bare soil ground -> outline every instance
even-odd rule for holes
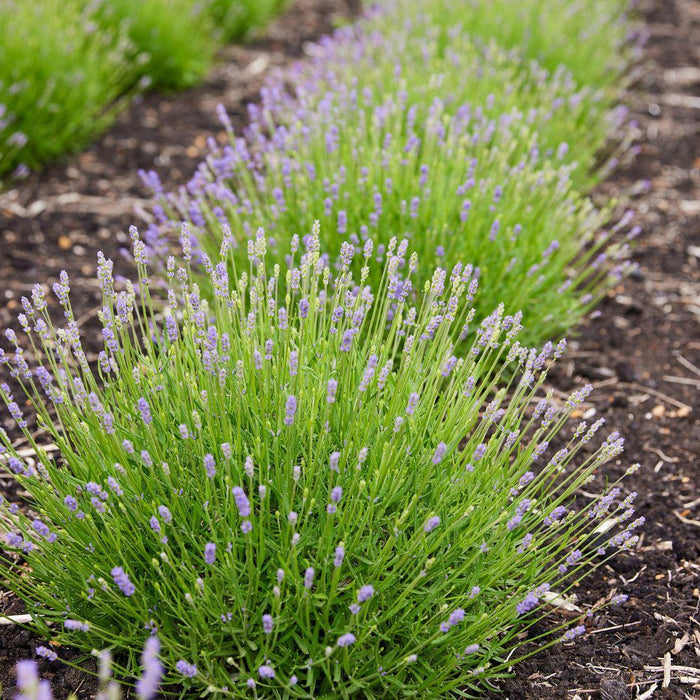
[[[651,33],[646,52],[646,74],[627,99],[642,131],[640,156],[600,187],[600,196],[628,192],[645,179],[651,187],[632,202],[644,231],[633,254],[640,271],[620,285],[601,306],[600,315],[579,327],[566,357],[550,382],[560,392],[589,381],[597,388],[584,410],[606,418],[608,426],[621,430],[628,442],[624,460],[608,469],[611,474],[638,460],[643,467],[626,486],[639,492],[638,511],[648,519],[639,549],[586,579],[577,591],[582,605],[593,603],[614,588],[631,596],[627,604],[590,620],[588,633],[574,643],[560,644],[521,663],[499,691],[509,699],[599,698],[606,700],[700,698],[700,419],[700,71],[700,4],[695,0],[645,0],[639,5]],[[357,0],[299,0],[252,46],[228,48],[208,80],[198,89],[172,96],[148,95],[137,101],[88,151],[50,168],[0,197],[0,328],[14,323],[20,300],[34,282],[54,280],[63,268],[74,278],[75,304],[84,325],[95,333],[92,350],[99,348],[95,319],[99,289],[93,282],[97,249],[117,260],[130,224],[138,221],[138,208],[147,206],[147,196],[136,175],[137,168],[157,169],[168,187],[185,182],[203,153],[206,138],[221,131],[214,112],[218,101],[226,105],[236,125],[245,123],[245,105],[256,97],[268,69],[285,66],[303,54],[304,43],[329,31],[335,21],[354,16],[359,9]],[[39,640],[15,626],[0,626],[0,682],[10,698],[15,660],[31,656]],[[57,698],[77,689],[79,697],[91,697],[94,686],[87,675],[57,663],[42,662],[42,674],[50,679]],[[20,602],[0,591],[0,615],[21,612]],[[0,477],[0,492],[11,487]]]

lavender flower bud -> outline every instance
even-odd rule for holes
[[[110,571],[115,584],[119,587],[124,596],[129,597],[133,595],[135,591],[135,587],[122,567],[115,567]]]
[[[347,647],[353,644],[356,640],[355,635],[351,633],[347,633],[340,636],[337,641],[337,645],[340,647]]]

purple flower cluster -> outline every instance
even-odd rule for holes
[[[122,567],[114,567],[111,571],[112,578],[124,596],[129,597],[135,593],[135,585],[131,582],[129,577]]]

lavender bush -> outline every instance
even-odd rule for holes
[[[406,3],[393,11],[375,13],[363,22],[338,29],[332,39],[323,39],[313,50],[313,60],[298,63],[293,72],[291,104],[283,105],[282,80],[274,78],[262,95],[266,117],[262,125],[281,124],[289,128],[309,111],[335,99],[335,90],[351,90],[364,97],[364,106],[376,107],[384,93],[399,93],[415,113],[412,117],[420,137],[423,118],[436,103],[449,115],[481,119],[483,110],[493,122],[500,118],[523,123],[536,135],[540,149],[552,155],[561,146],[557,159],[572,166],[572,176],[577,187],[589,187],[610,163],[597,162],[607,141],[623,144],[629,132],[625,108],[618,105],[622,79],[613,85],[578,80],[565,63],[544,64],[495,31],[479,38],[474,24],[459,16],[465,3],[451,3],[452,11],[439,11],[441,3]],[[617,51],[617,71],[607,73],[617,77],[630,63]],[[527,142],[516,144],[512,162],[528,152]],[[504,29],[517,23],[514,17],[503,23]],[[301,103],[304,112],[299,116],[297,102]],[[374,95],[374,101],[367,99],[367,94]],[[479,13],[491,18],[491,12]]]
[[[249,244],[247,270],[228,277],[235,260],[232,237],[225,237],[220,258],[201,262],[215,294],[208,302],[199,291],[189,231],[183,230],[181,259],[169,258],[166,305],[154,298],[144,244],[132,229],[139,281],[118,289],[109,260],[99,261],[104,347],[94,368],[87,360],[69,300],[70,282],[64,273],[54,287],[57,304],[36,286],[19,319],[37,364],[30,367],[18,337],[10,330],[0,360],[34,407],[3,384],[0,393],[35,457],[21,457],[5,434],[2,461],[28,496],[29,512],[6,500],[0,507],[4,533],[3,579],[24,601],[42,635],[78,649],[110,648],[126,673],[139,674],[141,649],[152,636],[145,666],[192,694],[365,697],[477,692],[514,662],[523,633],[541,647],[585,633],[585,616],[560,616],[558,606],[579,579],[634,542],[631,497],[621,502],[617,483],[590,497],[590,478],[623,449],[618,434],[597,438],[602,421],[564,431],[568,416],[590,391],[583,387],[561,403],[541,390],[549,364],[564,351],[564,344],[531,350],[519,343],[520,318],[499,307],[475,328],[472,347],[458,358],[454,348],[471,329],[477,283],[471,265],[423,272],[406,242],[388,241],[382,275],[376,274],[372,242],[359,253],[346,243],[335,266],[322,251],[318,225],[303,241],[293,238],[291,258],[284,269],[269,260],[268,243],[262,231]],[[413,276],[429,279],[417,306],[406,291]],[[60,459],[47,449],[47,438],[60,449]]]
[[[120,31],[107,36],[98,32],[81,0],[7,0],[0,4],[0,104],[4,105],[4,118],[9,122],[0,132],[0,176],[11,174],[21,164],[20,175],[26,167],[32,168],[75,148],[82,146],[109,123],[119,105],[118,100],[133,80],[133,72],[124,57],[128,42]]]
[[[403,6],[344,31],[318,48],[310,67],[300,70],[293,94],[287,93],[279,79],[263,90],[261,107],[250,107],[251,123],[241,137],[234,135],[225,112],[219,114],[232,139],[223,149],[212,140],[210,154],[189,183],[177,193],[165,193],[155,173],[142,174],[154,192],[156,221],[145,238],[154,249],[168,250],[163,240],[178,230],[182,220],[189,221],[205,254],[215,254],[227,229],[235,231],[240,263],[257,228],[266,225],[277,262],[287,260],[291,234],[303,235],[317,217],[322,223],[323,248],[335,256],[345,242],[359,249],[367,239],[376,240],[379,261],[392,235],[406,236],[422,257],[436,257],[447,265],[465,259],[478,266],[484,290],[475,310],[481,320],[503,299],[510,314],[522,309],[529,340],[538,341],[564,331],[590,309],[625,270],[626,245],[610,245],[610,235],[629,224],[628,216],[610,232],[601,231],[614,202],[598,211],[580,191],[604,171],[591,171],[595,157],[610,136],[617,133],[620,149],[628,144],[623,134],[624,111],[611,109],[610,97],[591,86],[580,87],[564,67],[550,73],[534,62],[524,65],[520,54],[477,44],[458,23],[447,32],[429,14],[418,20],[399,21],[408,10]]]
[[[288,4],[288,0],[206,0],[206,11],[214,22],[216,27],[221,30],[226,41],[237,40],[249,36],[265,24],[273,16]]]
[[[206,10],[206,5],[198,0],[91,0],[85,3],[93,19],[105,34],[120,31],[129,37],[131,48],[126,57],[136,68],[136,77],[146,77],[150,86],[168,89],[181,89],[200,82],[210,67],[215,51],[221,44],[212,21]]]
[[[172,89],[192,85],[204,76],[223,41],[239,38],[262,25],[283,4],[277,0],[14,0],[4,0],[0,5],[0,177],[15,177],[79,148],[104,129],[135,92],[148,86]]]

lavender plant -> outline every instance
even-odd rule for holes
[[[4,105],[4,118],[11,121],[0,132],[0,175],[10,174],[19,166],[33,168],[66,152],[82,146],[112,119],[119,104],[118,100],[133,80],[132,72],[124,57],[127,44],[124,36],[118,32],[108,36],[98,32],[85,11],[81,0],[8,0],[0,5],[0,104]]]
[[[128,59],[137,69],[136,76],[147,78],[151,86],[167,89],[181,89],[200,82],[210,67],[215,52],[221,43],[205,4],[196,0],[93,0],[84,3],[104,33],[123,32],[129,37],[132,49],[128,54]]]
[[[236,40],[248,37],[270,20],[273,15],[278,12],[287,4],[287,0],[207,0],[206,5],[207,12],[214,22],[216,27],[221,30],[226,41]]]
[[[515,3],[510,0],[431,0],[428,4],[409,0],[401,3],[403,12],[413,15],[427,15],[445,31],[457,24],[464,24],[474,36],[497,40],[502,46],[515,49],[525,56],[535,59],[551,72],[564,64],[579,84],[608,88],[617,92],[632,61],[639,56],[640,47],[644,40],[644,31],[629,17],[636,0],[527,0]]]
[[[303,112],[323,107],[338,89],[356,92],[364,97],[365,106],[376,107],[385,93],[399,93],[416,114],[413,120],[419,137],[423,119],[436,103],[451,116],[467,114],[478,121],[485,115],[494,122],[501,118],[521,122],[536,134],[539,148],[550,155],[560,148],[559,160],[572,165],[572,177],[579,188],[587,190],[612,164],[601,159],[601,150],[609,142],[625,147],[629,132],[625,108],[618,105],[621,84],[614,89],[576,80],[564,62],[548,67],[524,54],[521,46],[500,43],[498,34],[483,39],[474,35],[473,26],[453,11],[461,6],[455,2],[452,13],[438,13],[439,3],[407,3],[394,10],[376,13],[365,20],[338,30],[332,40],[322,40],[313,52],[313,61],[299,63],[293,74],[294,100],[301,102]],[[300,118],[297,104],[279,105],[286,100],[280,88],[284,83],[277,79],[263,93],[264,108],[269,112],[262,124],[283,125],[288,128]],[[517,145],[512,157],[514,164],[528,144]],[[620,73],[628,67],[628,62],[620,55],[617,62]]]
[[[211,153],[188,184],[176,193],[165,193],[155,173],[143,173],[155,195],[155,222],[146,239],[154,249],[168,250],[162,239],[176,234],[182,220],[190,222],[204,252],[211,256],[218,250],[225,229],[236,231],[241,259],[256,228],[267,225],[278,262],[287,258],[291,233],[302,235],[318,217],[322,222],[324,249],[335,255],[346,241],[360,248],[366,239],[376,240],[379,259],[392,235],[407,236],[421,256],[436,256],[447,264],[466,259],[478,266],[485,291],[477,305],[477,318],[483,319],[501,299],[506,301],[509,314],[522,309],[530,340],[539,341],[565,331],[593,306],[623,272],[626,245],[610,245],[610,234],[629,224],[627,216],[612,232],[602,231],[614,202],[598,211],[580,191],[604,172],[591,169],[598,153],[611,134],[619,134],[619,148],[624,148],[624,110],[612,110],[609,96],[588,86],[579,87],[563,67],[550,74],[536,63],[524,64],[520,54],[477,44],[458,23],[447,31],[427,12],[420,20],[399,21],[412,13],[410,3],[342,31],[319,47],[309,67],[298,70],[291,95],[277,78],[263,90],[261,107],[250,107],[250,123],[241,138],[234,135],[226,113],[219,114],[232,142],[223,148],[211,140]]]
[[[404,127],[404,116],[411,113],[399,95],[386,96],[372,118],[348,94],[326,102],[327,111],[306,111],[290,130],[281,125],[269,139],[260,128],[250,131],[250,141],[237,140],[234,146],[213,154],[185,189],[176,196],[157,195],[156,213],[161,225],[150,229],[147,241],[157,250],[167,250],[162,233],[172,234],[183,218],[191,222],[201,249],[210,256],[217,250],[226,229],[236,230],[239,262],[255,229],[268,220],[274,257],[281,263],[290,254],[290,233],[300,234],[319,215],[324,225],[323,247],[335,255],[346,242],[359,249],[367,239],[377,238],[376,256],[381,261],[392,233],[406,235],[419,253],[449,263],[462,259],[474,261],[487,291],[477,303],[478,318],[484,318],[500,298],[506,299],[510,313],[521,309],[529,326],[529,339],[538,340],[560,334],[592,307],[625,269],[626,246],[610,245],[610,235],[630,223],[627,217],[609,233],[602,230],[610,209],[597,210],[572,187],[567,166],[555,166],[547,155],[541,154],[528,127],[506,116],[494,121],[482,116],[470,130],[466,126],[473,115],[449,118],[437,104],[426,118],[418,137],[410,124]],[[158,191],[158,181],[151,173],[145,177]],[[512,162],[517,147],[529,151]]]
[[[373,244],[344,245],[337,265],[330,264],[317,227],[300,242],[295,236],[286,268],[272,263],[262,230],[249,245],[247,271],[237,269],[232,236],[225,236],[220,257],[201,261],[215,293],[209,301],[201,296],[190,232],[182,231],[182,258],[169,258],[167,296],[162,305],[151,286],[145,243],[131,229],[140,281],[118,289],[109,260],[99,260],[103,349],[94,368],[87,359],[69,300],[70,282],[64,273],[54,287],[57,304],[36,286],[19,320],[37,364],[31,367],[16,333],[5,333],[11,347],[0,358],[34,409],[4,384],[0,393],[35,457],[22,457],[4,433],[2,460],[28,497],[29,511],[5,500],[0,508],[5,544],[3,579],[25,602],[41,634],[77,649],[109,648],[127,673],[135,674],[145,640],[156,636],[147,660],[187,694],[364,697],[476,693],[490,680],[504,675],[524,635],[544,646],[582,635],[584,619],[562,618],[551,603],[567,596],[578,579],[636,541],[630,497],[620,502],[617,482],[592,498],[588,481],[623,448],[616,432],[591,448],[602,422],[579,424],[567,439],[562,427],[590,390],[584,387],[560,403],[541,389],[549,364],[564,351],[564,343],[535,350],[519,344],[520,314],[507,315],[501,305],[475,329],[475,341],[461,357],[455,349],[474,322],[475,273],[472,267],[435,268],[417,305],[407,291],[420,268],[406,241],[388,241],[382,275],[374,274]],[[60,450],[60,460],[48,448],[48,440]],[[54,306],[65,319],[57,325]]]

